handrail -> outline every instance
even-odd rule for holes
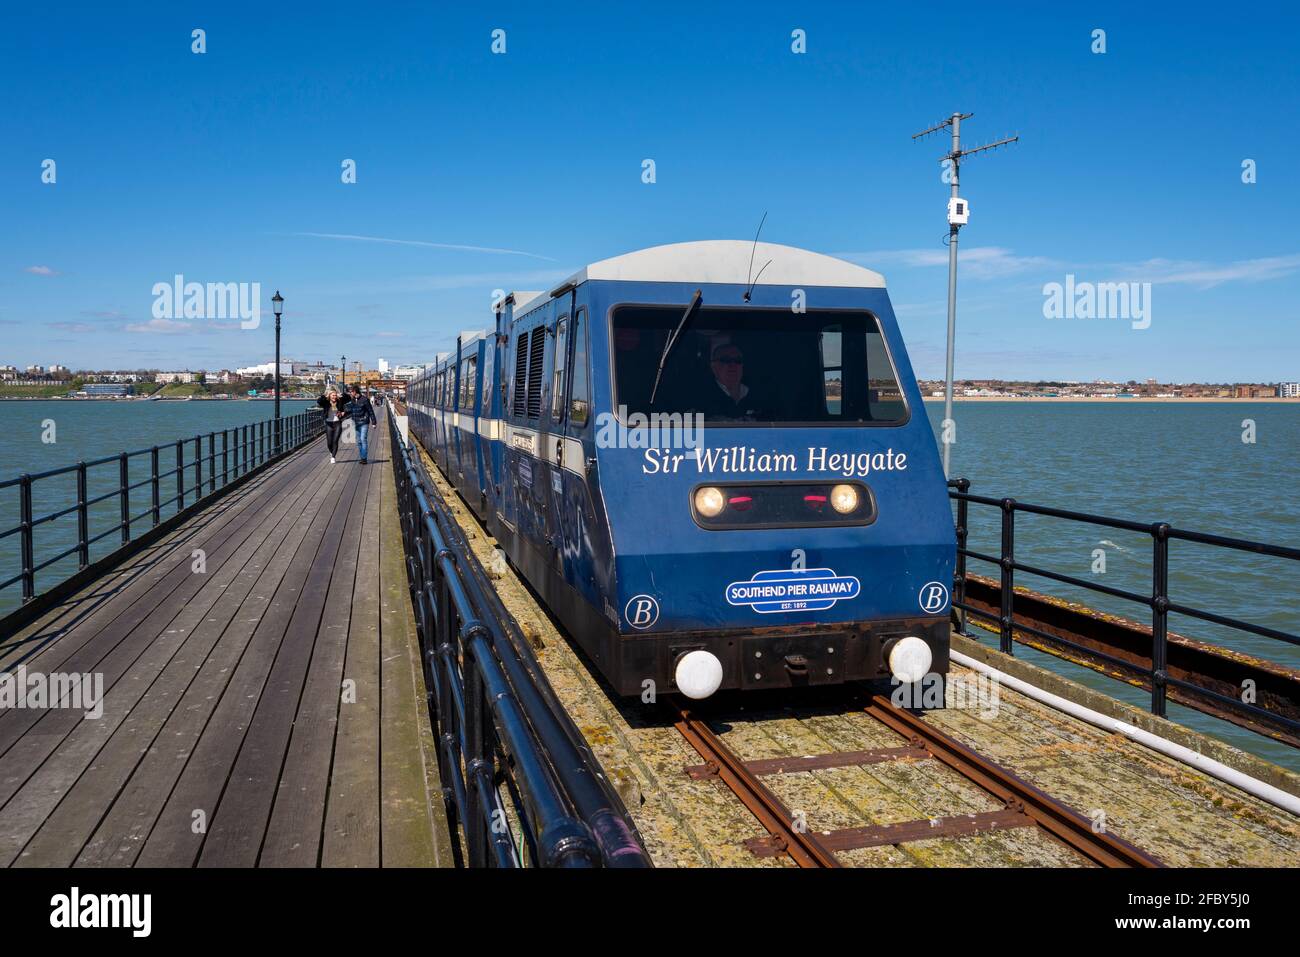
[[[474,866],[645,867],[650,860],[615,793],[559,705],[540,670],[528,666],[532,651],[521,646],[517,627],[486,583],[485,576],[436,487],[425,480],[419,459],[402,439],[391,407],[388,418],[402,537],[432,722],[436,733],[444,801],[458,863]]]
[[[133,526],[149,517],[151,529],[164,523],[163,509],[175,504],[175,514],[202,501],[239,478],[264,467],[284,453],[312,440],[324,430],[320,411],[312,409],[281,419],[278,434],[268,420],[207,433],[208,453],[203,454],[202,435],[175,440],[175,468],[160,472],[159,445],[33,473],[26,473],[0,483],[0,490],[18,486],[20,519],[17,525],[0,531],[0,540],[20,534],[20,572],[0,583],[0,591],[21,583],[23,606],[90,566],[90,546],[117,532],[122,548],[133,542]],[[33,515],[33,485],[42,480],[75,473],[77,480],[76,502],[43,515]],[[52,557],[36,557],[35,529],[73,514],[77,515],[77,543]],[[37,573],[76,553],[79,568],[37,592]],[[116,486],[101,494],[89,495],[88,471],[112,464],[117,466]],[[92,506],[117,498],[117,523],[91,535]],[[146,486],[151,489],[147,510],[131,515],[131,493]],[[149,455],[149,475],[138,481],[131,481],[131,459]],[[161,501],[161,480],[176,474],[176,495]],[[221,438],[221,470],[216,468],[218,434]],[[194,484],[186,486],[186,471],[195,469]],[[187,464],[185,446],[195,442],[193,455]],[[203,459],[208,459],[208,475],[202,472]],[[102,558],[111,558],[119,549]]]
[[[1142,668],[1131,662],[1109,659],[1151,680],[1151,713],[1163,717],[1166,713],[1167,688],[1173,686],[1209,696],[1247,716],[1262,717],[1300,732],[1300,722],[1248,702],[1221,695],[1168,675],[1168,614],[1181,614],[1275,640],[1300,646],[1300,636],[1175,602],[1169,596],[1169,541],[1180,540],[1300,561],[1300,549],[1174,528],[1164,521],[1146,524],[1087,513],[1021,503],[1013,498],[992,498],[969,493],[970,480],[962,478],[948,481],[949,497],[957,503],[956,529],[957,553],[953,603],[961,633],[966,633],[967,613],[986,619],[998,630],[1000,652],[1013,655],[1013,632],[1022,631],[1104,659],[1109,656],[1014,620],[1015,571],[1036,575],[1145,606],[1151,610],[1151,668]],[[1121,529],[1149,535],[1152,541],[1152,587],[1150,597],[1055,572],[1017,560],[1015,550],[1015,515],[1019,512],[1048,516],[1086,524]],[[999,567],[1001,607],[996,617],[966,602],[967,558],[991,563]],[[1001,513],[1001,546],[997,557],[967,548],[970,503],[997,507]]]

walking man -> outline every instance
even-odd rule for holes
[[[367,464],[368,442],[368,433],[370,426],[377,425],[377,419],[372,405],[368,397],[361,391],[361,387],[354,382],[348,388],[352,394],[350,403],[347,408],[355,430],[358,444],[360,464]]]

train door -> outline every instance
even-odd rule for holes
[[[496,336],[492,335],[484,340],[481,351],[481,367],[479,373],[479,441],[481,486],[485,503],[496,500],[499,477],[499,418],[496,383],[497,351],[499,347]]]
[[[562,495],[557,510],[563,542],[564,565],[563,572],[566,580],[596,605],[593,550],[590,532],[594,522],[594,505],[588,482],[595,479],[595,451],[592,447],[590,356],[588,345],[588,308],[579,302],[575,292],[575,304],[569,330],[569,357],[567,366],[563,412]]]
[[[457,438],[459,451],[461,490],[468,500],[473,501],[477,494],[478,485],[475,412],[477,355],[471,352],[462,359],[461,368],[460,411],[457,417]]]
[[[502,469],[503,439],[502,425],[506,415],[506,370],[506,347],[500,334],[500,316],[496,325],[498,331],[487,345],[484,363],[484,409],[482,413],[487,421],[486,441],[484,450],[487,466],[486,487],[490,513],[500,508],[500,469]]]
[[[456,353],[448,366],[448,398],[446,422],[448,467],[447,474],[450,481],[456,485],[462,473],[457,426],[460,404],[460,391],[462,378],[460,345],[458,340]]]
[[[503,521],[513,529],[518,524],[518,491],[517,480],[519,451],[515,445],[512,427],[518,419],[526,386],[526,374],[527,334],[516,328],[510,331],[510,348],[501,371],[502,384],[505,388],[501,413],[503,423],[502,442],[502,467],[500,499],[498,505],[498,514]]]
[[[554,329],[554,351],[551,367],[548,406],[543,416],[549,430],[544,438],[549,479],[547,492],[550,500],[548,538],[553,547],[556,569],[562,576],[565,572],[565,539],[563,531],[564,479],[564,429],[567,394],[567,374],[570,361],[570,314],[566,304],[560,308]]]
[[[513,493],[513,520],[520,536],[540,549],[546,538],[546,519],[549,483],[545,462],[544,436],[542,432],[544,358],[549,331],[543,315],[537,315],[538,322],[529,329],[519,331],[515,351],[516,358],[507,441],[507,454],[504,483]]]

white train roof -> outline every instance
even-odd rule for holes
[[[514,306],[513,313],[516,316],[522,315],[535,300],[546,295],[544,291],[513,291],[510,295],[513,301]]]
[[[554,293],[589,280],[740,284],[751,283],[760,272],[756,285],[855,287],[883,288],[886,282],[880,273],[834,257],[790,246],[747,240],[710,240],[670,244],[647,248],[590,264],[557,287]],[[522,310],[516,304],[516,315]]]

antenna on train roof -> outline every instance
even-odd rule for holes
[[[962,150],[960,144],[960,125],[962,120],[970,118],[973,114],[954,113],[946,119],[912,136],[914,141],[951,126],[952,143],[950,152],[939,158],[944,167],[942,179],[951,185],[951,194],[948,202],[949,248],[948,316],[945,383],[945,410],[942,428],[942,457],[945,476],[950,474],[950,447],[955,438],[952,415],[956,302],[955,298],[958,230],[969,222],[969,203],[959,196],[959,165],[965,157],[1018,141],[1018,136],[1007,137],[969,150]]]
[[[742,297],[744,302],[750,302],[752,291],[762,273],[771,262],[770,259],[760,270],[758,276],[754,276],[751,283],[750,278],[752,271],[753,261],[759,236],[766,219],[767,211],[765,211],[762,217],[753,242],[749,264],[747,271],[747,288]]]

